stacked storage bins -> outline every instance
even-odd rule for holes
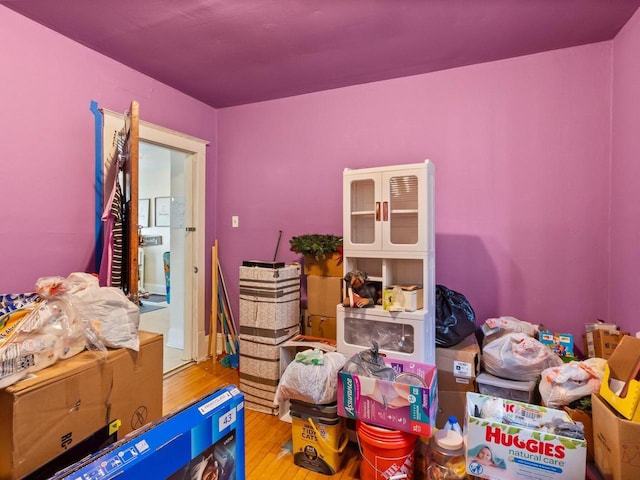
[[[280,364],[280,345],[287,340],[299,333],[300,315],[300,265],[296,263],[279,268],[268,268],[256,266],[240,266],[240,314],[239,318],[240,332],[240,388],[245,395],[245,403],[247,408],[265,413],[277,415],[279,411],[278,406],[274,405],[274,400],[281,373]]]

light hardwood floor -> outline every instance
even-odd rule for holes
[[[292,431],[291,424],[279,420],[277,416],[266,414],[246,409],[245,414],[245,434],[246,480],[275,480],[279,479],[296,480],[359,479],[359,455],[356,446],[350,443],[347,449],[345,460],[340,471],[332,476],[323,475],[298,466],[293,463],[292,446]],[[219,362],[208,361],[197,365],[193,365],[165,377],[163,393],[163,413],[167,414],[213,391],[224,384],[239,385],[238,370],[221,366]]]

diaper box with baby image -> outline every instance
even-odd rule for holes
[[[343,368],[338,374],[338,414],[343,417],[360,420],[373,425],[429,437],[434,429],[437,412],[437,370],[435,366],[411,361],[393,359],[385,357],[384,375],[376,376],[361,375],[355,372],[350,373]]]
[[[585,476],[586,454],[586,443],[582,426],[575,423],[566,412],[531,404],[470,392],[467,395],[467,408],[465,421],[467,473],[476,477],[494,480],[516,480],[525,479],[548,480],[583,480]]]

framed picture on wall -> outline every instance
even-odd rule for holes
[[[139,198],[138,217],[138,226],[145,228],[150,226],[149,222],[150,202],[150,198]]]
[[[166,227],[170,226],[170,197],[155,197],[155,227]]]

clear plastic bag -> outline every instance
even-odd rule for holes
[[[539,389],[542,401],[547,407],[556,408],[569,404],[583,397],[599,392],[601,383],[603,377],[606,360],[599,358],[592,358],[579,362],[573,361],[559,366],[546,369],[542,372]]]
[[[383,357],[379,355],[379,348],[377,342],[374,341],[371,349],[360,352],[350,358],[344,365],[344,371],[351,374],[367,377],[371,377],[394,381],[396,373],[392,368],[386,365]]]
[[[138,306],[131,302],[120,289],[113,287],[100,287],[98,279],[92,275],[84,273],[72,273],[64,282],[67,290],[71,295],[71,299],[80,316],[96,334],[98,338],[106,347],[115,348],[128,348],[138,352],[139,346],[138,328],[140,319],[140,314]]]
[[[38,297],[43,299],[37,303],[28,304],[4,317],[0,329],[0,389],[14,383],[29,374],[50,366],[59,360],[69,358],[83,351],[88,343],[87,329],[70,300],[70,296],[64,287],[64,279],[57,277],[47,277],[39,280],[36,285]],[[96,339],[91,345],[96,349],[106,351],[104,345]]]
[[[487,319],[481,328],[484,338],[483,344],[486,344],[508,333],[522,333],[533,338],[537,338],[542,327],[510,316],[504,316],[500,317]]]
[[[508,333],[487,343],[483,348],[482,355],[484,370],[493,375],[507,379],[525,381],[537,380],[542,371],[548,368],[560,366],[563,362],[552,350],[537,340],[522,333]]]
[[[279,382],[274,401],[275,406],[287,399],[292,399],[314,404],[327,404],[337,401],[337,391],[338,373],[345,363],[346,359],[342,354],[335,352],[327,352],[322,355],[322,362],[307,362],[293,361],[286,368]]]

